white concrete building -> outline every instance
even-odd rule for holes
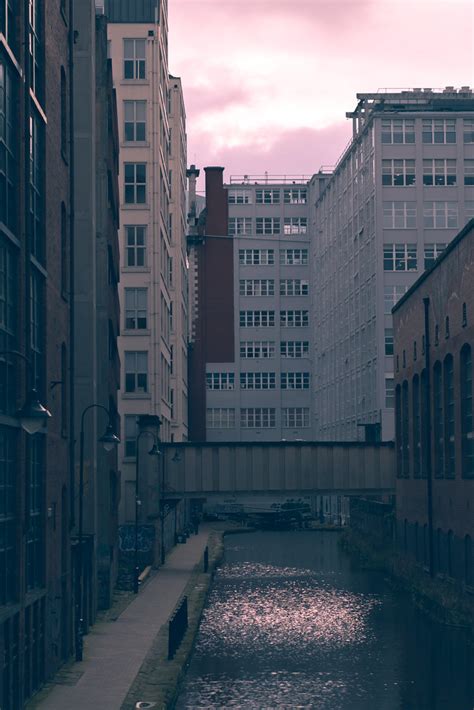
[[[169,85],[167,4],[165,0],[145,0],[139,4],[129,0],[106,0],[105,9],[109,23],[109,47],[117,96],[120,145],[120,251],[121,259],[120,298],[122,319],[119,346],[122,374],[119,408],[122,430],[119,458],[122,474],[121,523],[135,519],[135,454],[138,416],[151,415],[161,419],[160,435],[163,442],[186,437],[186,413],[181,403],[178,409],[174,408],[172,380],[173,347],[184,347],[186,329],[180,334],[177,329],[184,327],[181,318],[174,320],[175,305],[172,298],[177,297],[179,313],[183,304],[181,267],[185,270],[183,209],[185,190],[183,175],[186,159],[185,116],[181,89]],[[186,373],[181,368],[179,388],[182,403],[184,398]],[[170,140],[170,112],[175,128]]]
[[[371,94],[358,94],[359,101],[355,111],[347,115],[353,119],[354,129],[353,140],[340,159],[322,194],[317,185],[311,184],[312,276],[315,322],[315,352],[313,382],[314,405],[318,413],[317,438],[323,440],[350,440],[364,438],[364,425],[374,425],[366,432],[376,436],[378,427],[383,440],[394,438],[394,373],[400,363],[394,362],[391,308],[425,268],[429,267],[445,246],[474,214],[474,94],[467,86],[457,90],[450,87],[444,90],[419,89]]]
[[[233,240],[234,288],[234,339],[235,355],[233,364],[206,362],[206,429],[208,441],[274,441],[312,438],[311,370],[310,255],[311,234],[308,224],[308,179],[266,176],[233,176],[225,187],[228,195],[228,234]]]

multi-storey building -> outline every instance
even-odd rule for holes
[[[23,707],[25,701],[71,652],[72,626],[70,543],[71,503],[74,487],[73,468],[68,466],[68,449],[73,436],[70,428],[69,349],[70,333],[69,254],[70,230],[70,153],[69,116],[70,81],[69,62],[73,38],[68,23],[69,3],[0,0],[0,589],[0,652],[3,667],[0,676],[0,706],[5,709]],[[35,387],[42,402],[51,412],[48,427],[27,435],[14,412],[25,402],[25,393]]]
[[[198,312],[203,325],[205,347],[198,379],[202,381],[199,396],[205,399],[206,419],[205,438],[209,441],[263,441],[312,438],[313,417],[311,399],[312,347],[310,277],[310,233],[308,221],[308,183],[305,178],[244,176],[231,177],[229,184],[222,185],[222,169],[206,167],[206,211],[201,238],[203,243],[195,248],[202,254],[197,269]],[[218,258],[217,251],[227,249],[225,261]],[[223,322],[223,328],[218,327],[219,317]],[[202,418],[202,409],[196,416]]]
[[[432,264],[459,229],[474,214],[474,94],[467,86],[458,91],[449,86],[446,90],[417,89],[391,93],[359,94],[357,107],[349,116],[353,119],[354,131],[353,140],[340,159],[322,193],[317,187],[311,194],[311,226],[314,231],[312,246],[312,282],[315,317],[314,403],[318,413],[317,439],[354,439],[363,437],[364,433],[390,440],[394,435],[394,384],[392,307],[424,269]]]
[[[147,0],[139,4],[131,0],[105,0],[105,10],[109,23],[109,46],[117,95],[120,148],[120,251],[121,255],[120,298],[122,319],[119,346],[122,369],[122,383],[119,406],[122,423],[122,441],[119,451],[122,475],[121,522],[135,521],[135,455],[138,417],[159,417],[161,422],[160,435],[165,442],[171,439],[174,405],[171,382],[172,365],[177,357],[171,345],[182,348],[183,335],[177,332],[177,326],[182,324],[181,316],[174,320],[173,279],[175,268],[186,267],[179,232],[182,228],[181,210],[185,199],[179,194],[184,188],[181,172],[185,148],[184,111],[180,89],[171,88],[168,70],[168,26],[166,0]],[[169,116],[170,102],[173,106],[176,127],[172,139],[176,148],[176,165],[170,174],[170,143]],[[175,183],[173,215],[170,220],[171,183],[175,175],[180,178]],[[184,415],[181,404],[177,412],[183,421],[176,428],[184,435]],[[180,311],[183,301],[180,286],[177,282],[175,291]],[[140,514],[144,519],[151,512],[145,504],[148,498],[140,508]],[[179,382],[182,403],[185,398],[185,389]]]
[[[472,513],[474,502],[474,456],[473,379],[472,355],[474,342],[474,220],[472,220],[451,243],[434,266],[423,274],[397,304],[393,312],[394,324],[397,468],[397,529],[400,550],[435,574],[460,582],[459,589],[471,589],[474,585],[474,519]]]
[[[187,246],[186,242],[187,224],[186,202],[187,180],[187,157],[186,116],[181,81],[178,77],[169,76],[169,106],[170,146],[169,166],[170,206],[169,225],[172,255],[170,288],[171,296],[171,371],[170,375],[171,423],[170,441],[186,441],[188,437],[188,386],[187,382],[188,358],[188,304],[189,296]]]

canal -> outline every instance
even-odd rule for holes
[[[231,535],[225,539],[225,561],[217,572],[203,617],[193,657],[176,708],[313,708],[320,710],[474,710],[474,670],[473,649],[462,630],[437,624],[420,612],[405,595],[392,589],[382,574],[362,569],[338,546],[338,533],[288,531]]]

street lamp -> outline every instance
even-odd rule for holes
[[[15,413],[15,417],[19,420],[21,427],[30,435],[37,433],[44,425],[48,419],[52,416],[48,409],[40,402],[35,388],[32,385],[27,391],[25,401],[22,407]],[[21,358],[26,364],[28,374],[27,379],[31,376],[32,368],[30,360],[23,354],[17,351],[3,350],[0,355],[10,355]]]
[[[78,568],[76,598],[76,661],[82,661],[83,655],[83,637],[84,633],[83,624],[83,515],[84,481],[84,421],[86,413],[93,408],[97,408],[105,411],[108,417],[108,423],[105,432],[98,440],[103,445],[107,453],[120,443],[120,439],[114,431],[112,424],[110,411],[104,406],[99,404],[94,403],[87,406],[83,411],[81,417],[80,442],[79,494],[78,560]]]
[[[134,531],[135,535],[134,550],[134,585],[133,590],[136,595],[139,589],[139,577],[140,571],[138,559],[138,527],[139,507],[141,503],[139,496],[139,442],[141,437],[145,435],[151,436],[154,441],[152,448],[148,453],[151,456],[157,456],[161,453],[158,447],[159,439],[153,432],[147,430],[143,430],[136,436],[136,464],[135,487],[135,518]]]

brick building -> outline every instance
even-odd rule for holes
[[[472,352],[474,345],[474,220],[471,220],[449,245],[433,266],[420,277],[393,309],[395,356],[396,437],[397,447],[397,525],[399,546],[410,556],[436,573],[452,578],[468,586],[474,586],[474,555],[473,548],[474,526],[474,450]]]
[[[24,702],[69,654],[71,646],[71,578],[69,532],[72,494],[71,475],[68,460],[70,438],[69,357],[69,224],[70,206],[69,69],[71,30],[68,20],[68,3],[54,0],[18,2],[0,1],[0,368],[0,657],[4,661],[0,681],[0,704],[3,709],[22,707]],[[34,385],[40,400],[52,413],[47,428],[29,436],[20,428],[15,412],[25,400],[25,392]]]

